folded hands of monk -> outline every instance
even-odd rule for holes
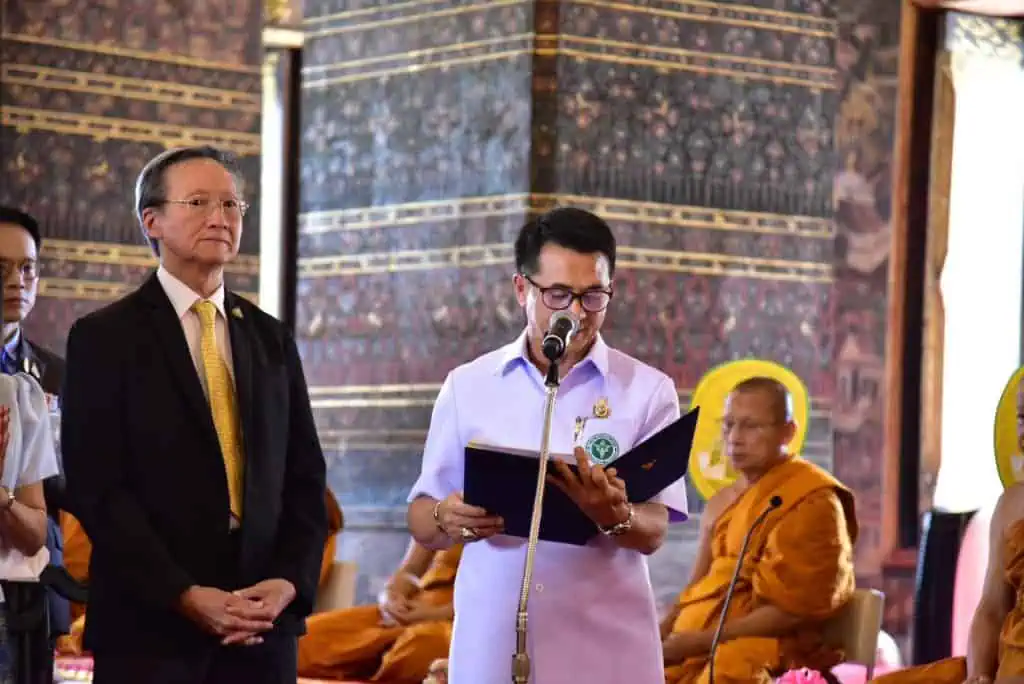
[[[403,626],[408,626],[425,622],[440,621],[446,619],[450,610],[444,606],[415,605],[410,603],[397,610],[389,608],[388,615],[396,624]]]
[[[665,665],[672,665],[678,664],[690,658],[707,655],[711,647],[711,635],[701,631],[682,631],[670,634],[663,640],[663,654]]]
[[[574,451],[577,468],[576,474],[562,461],[552,461],[554,473],[548,476],[548,480],[561,489],[595,524],[606,528],[614,526],[627,520],[631,514],[624,481],[617,476],[614,468],[606,469],[599,465],[591,465],[589,458],[584,449],[577,447]]]

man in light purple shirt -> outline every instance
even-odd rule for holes
[[[558,208],[524,226],[515,244],[515,293],[528,318],[526,330],[516,341],[455,369],[447,376],[435,404],[420,476],[409,495],[409,526],[417,541],[436,550],[461,540],[467,542],[455,587],[455,622],[449,665],[449,684],[510,684],[515,644],[516,613],[527,546],[525,539],[502,535],[502,521],[462,501],[464,449],[468,442],[538,451],[543,423],[545,362],[540,345],[554,311],[569,309],[580,319],[580,328],[560,363],[561,386],[557,395],[551,438],[551,453],[575,453],[591,461],[578,478],[553,461],[550,473],[562,479],[559,484],[604,533],[584,546],[538,542],[529,607],[528,651],[531,662],[530,684],[663,684],[664,674],[657,615],[645,557],[661,546],[670,520],[686,518],[685,481],[679,480],[647,503],[629,503],[623,482],[604,469],[610,462],[680,417],[677,393],[670,377],[608,346],[599,335],[611,297],[616,243],[608,225],[601,218],[579,209]]]

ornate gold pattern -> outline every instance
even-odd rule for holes
[[[38,45],[75,50],[118,57],[174,64],[196,68],[254,74],[260,73],[257,66],[193,58],[166,52],[154,52],[98,43],[87,43],[42,36],[3,32],[0,36],[0,40],[5,40]]]
[[[836,88],[834,68],[799,64],[718,53],[702,52],[566,34],[519,34],[510,36],[448,45],[312,67],[305,70],[307,74],[343,70],[344,74],[303,81],[303,89],[313,89],[404,74],[419,74],[426,70],[447,69],[456,66],[516,58],[526,55],[560,57],[654,68],[669,71],[686,71],[705,75],[726,77],[829,90]],[[367,66],[396,63],[400,65],[367,70]]]
[[[464,198],[304,213],[299,218],[299,233],[313,235],[331,232],[376,229],[397,226],[413,226],[443,222],[503,216],[521,216],[528,212],[542,213],[562,204],[575,206],[595,212],[610,221],[764,234],[787,235],[830,240],[836,236],[833,221],[824,218],[677,205],[565,194],[514,194]]]
[[[124,77],[100,73],[76,71],[31,65],[5,64],[0,71],[0,80],[5,86],[18,85],[141,100],[195,107],[223,109],[260,114],[260,96],[255,94],[137,78]]]
[[[87,136],[98,141],[117,139],[159,144],[169,147],[209,144],[230,149],[240,156],[258,155],[260,150],[260,136],[256,134],[137,121],[127,119],[15,107],[4,106],[0,120],[1,125],[15,127],[21,134],[33,130],[42,130],[75,135]]]
[[[1018,65],[1024,64],[1024,20],[1008,19],[950,12],[947,16],[947,31],[946,48],[953,53],[992,58],[1002,61],[1014,62]]]
[[[55,278],[43,278],[39,284],[39,296],[60,299],[79,299],[101,301],[111,301],[121,298],[137,288],[136,284]],[[258,303],[258,293],[244,292],[237,293],[254,303]]]
[[[158,263],[149,247],[144,245],[129,245],[73,240],[47,239],[44,243],[40,255],[41,259],[62,262],[80,262],[113,265],[138,266],[154,268]],[[239,254],[237,258],[224,268],[227,273],[255,276],[259,275],[259,256]]]
[[[505,242],[447,248],[369,253],[304,258],[299,260],[299,278],[333,277],[448,268],[473,268],[497,265],[510,265],[513,261],[513,247]],[[831,282],[833,278],[832,264],[800,261],[699,253],[623,246],[618,249],[617,267],[704,275],[742,277],[801,282]]]
[[[742,5],[725,6],[721,3],[698,0],[685,0],[662,3],[674,7],[670,9],[640,6],[630,3],[601,0],[574,0],[573,5],[584,5],[623,12],[631,12],[704,23],[711,23],[744,28],[762,28],[799,33],[803,35],[834,37],[838,30],[838,23],[833,19],[792,12]],[[305,18],[303,24],[309,28],[338,21],[340,25],[311,29],[308,34],[310,38],[323,37],[369,30],[382,27],[392,27],[443,17],[450,17],[505,6],[532,4],[521,0],[493,0],[489,2],[430,10],[414,13],[394,15],[405,10],[418,9],[430,5],[443,5],[442,0],[414,0],[410,2],[402,2]],[[362,17],[385,10],[391,17],[358,22],[349,22],[356,17]]]

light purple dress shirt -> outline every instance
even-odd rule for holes
[[[663,663],[656,608],[645,555],[600,536],[584,547],[540,541],[537,548],[529,608],[528,650],[531,660],[530,684],[664,684]],[[470,442],[539,451],[544,409],[543,376],[527,358],[525,332],[514,342],[455,369],[447,376],[435,403],[420,476],[410,492],[410,502],[423,494],[440,500],[463,488],[464,447]],[[599,337],[588,356],[567,373],[557,394],[551,439],[551,453],[572,453],[576,417],[589,417],[577,445],[600,433],[614,436],[621,455],[680,416],[677,391],[669,376],[609,347]],[[449,662],[449,684],[510,684],[517,607],[526,553],[526,540],[503,535],[466,545],[455,584],[455,624]],[[687,518],[685,479],[680,479],[653,499],[668,507],[673,521]],[[594,417],[594,405],[604,398],[611,412],[604,420]]]

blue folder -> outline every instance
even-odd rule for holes
[[[528,538],[539,467],[539,453],[473,444],[465,448],[464,500],[504,519],[506,535]],[[622,455],[609,465],[625,483],[629,502],[644,503],[686,475],[699,410],[699,406]],[[599,533],[596,525],[555,485],[546,482],[539,539],[582,546]],[[574,456],[551,453],[547,473],[558,475],[551,462],[558,460],[569,462],[571,471],[577,472]]]

